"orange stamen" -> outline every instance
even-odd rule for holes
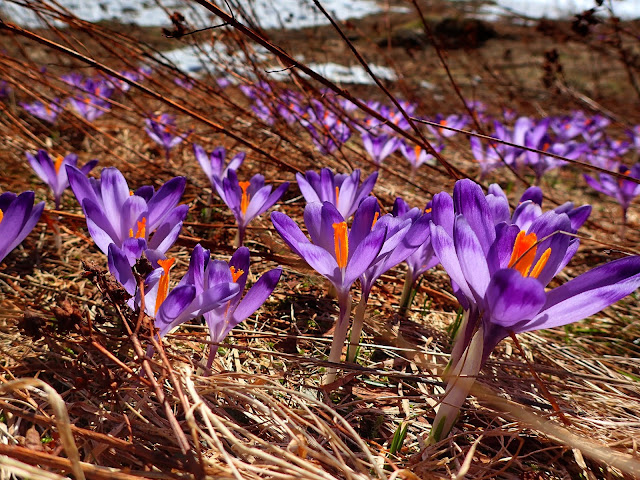
[[[54,165],[56,173],[58,173],[61,166],[64,160],[63,156],[62,155],[58,155],[56,158],[55,164]]]
[[[2,222],[4,215],[3,211],[1,209],[0,211],[0,223]]]
[[[164,271],[160,278],[158,288],[157,297],[156,295],[155,313],[157,313],[161,305],[167,297],[169,285],[170,270],[173,265],[175,261],[175,258],[169,258],[171,259],[158,260],[158,264],[162,267]]]
[[[550,145],[549,143],[544,143],[543,148],[542,146],[542,151],[546,151],[545,152],[549,149]]]
[[[530,274],[530,277],[537,278],[545,266],[550,256],[551,252],[551,248],[547,248],[540,258],[539,258]]]
[[[347,226],[346,222],[340,222],[332,224],[334,231],[334,239],[336,259],[340,269],[345,269],[347,264],[348,258],[348,247]]]
[[[242,213],[245,214],[247,210],[250,200],[250,194],[247,193],[247,189],[250,185],[250,181],[242,181],[244,182],[239,182],[239,186],[240,186],[242,190],[241,205],[240,205]]]
[[[432,209],[433,208],[426,208],[424,211],[425,214],[431,213]]]
[[[416,161],[418,161],[420,154],[422,150],[423,149],[419,146],[415,146],[414,149],[414,150]]]
[[[339,201],[339,188],[337,185],[335,188],[335,202],[336,206],[338,205]]]
[[[244,271],[241,269],[236,270],[236,269],[233,265],[232,267],[231,265],[230,270],[232,276],[232,280],[233,282],[237,282],[240,277],[244,274]]]
[[[517,269],[524,277],[528,276],[531,266],[536,255],[536,247],[537,237],[535,233],[526,234],[522,229],[517,236],[514,245],[511,258],[508,267]]]
[[[373,227],[377,223],[379,216],[379,212],[375,212],[374,215],[374,217],[372,223],[372,229]]]
[[[135,238],[145,238],[146,236],[146,218],[144,217],[143,216],[142,220],[137,222],[137,230],[135,236]]]

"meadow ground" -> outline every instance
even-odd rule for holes
[[[128,310],[121,290],[108,274],[105,258],[89,237],[81,208],[68,190],[58,211],[23,154],[40,148],[79,154],[80,164],[97,157],[100,167],[117,166],[131,186],[158,185],[179,174],[189,179],[182,201],[190,206],[188,218],[171,254],[176,258],[175,279],[186,271],[191,250],[198,242],[220,259],[234,252],[235,219],[215,195],[192,153],[190,142],[247,152],[241,175],[263,174],[270,183],[294,182],[275,208],[301,221],[304,202],[295,183],[295,172],[326,167],[341,171],[376,169],[356,135],[329,156],[319,153],[303,125],[262,119],[238,85],[271,84],[264,98],[276,105],[286,89],[330,104],[329,88],[356,98],[390,102],[388,95],[416,103],[419,116],[468,112],[462,100],[483,102],[487,115],[500,117],[504,109],[538,118],[581,110],[610,118],[609,135],[620,140],[640,119],[640,65],[639,22],[614,20],[605,12],[600,23],[503,18],[490,22],[470,20],[475,3],[429,2],[395,4],[383,13],[339,24],[341,35],[331,24],[298,30],[264,30],[253,38],[235,24],[186,35],[191,27],[175,20],[173,28],[138,27],[110,22],[90,24],[59,11],[53,2],[39,2],[43,20],[58,19],[52,28],[22,29],[9,22],[0,25],[0,77],[12,90],[0,102],[0,190],[34,190],[47,209],[33,233],[3,261],[0,273],[0,428],[0,472],[20,478],[176,478],[523,478],[640,478],[640,329],[637,292],[601,313],[568,327],[519,335],[523,352],[509,339],[502,342],[484,368],[451,436],[434,445],[425,444],[444,385],[440,376],[451,348],[450,331],[461,310],[441,267],[426,272],[410,310],[402,317],[397,309],[406,267],[392,268],[373,289],[357,363],[341,365],[341,375],[329,389],[320,385],[338,308],[324,281],[282,243],[267,214],[257,217],[246,233],[254,275],[280,264],[285,270],[278,286],[263,308],[233,331],[221,346],[210,376],[201,375],[208,348],[206,327],[191,323],[166,336],[151,359],[144,355],[152,340],[149,320]],[[592,215],[580,232],[581,249],[552,285],[561,284],[598,264],[639,251],[640,217],[636,203],[629,209],[626,229],[621,226],[619,206],[610,198],[588,189],[582,177],[592,167],[578,162],[549,172],[541,182],[547,209],[568,201],[593,204]],[[451,167],[423,165],[412,178],[407,163],[398,152],[383,163],[374,193],[388,210],[399,195],[412,205],[423,205],[441,189],[450,192],[457,177],[479,178],[480,168],[471,153],[466,134],[446,138],[442,156]],[[154,70],[146,80],[110,100],[110,111],[91,122],[67,110],[51,125],[26,113],[19,102],[69,96],[72,88],[58,78],[75,70],[88,76],[144,65]],[[352,47],[369,63],[391,68],[398,78],[376,84],[340,84],[302,75],[300,63],[358,65]],[[159,112],[175,114],[179,132],[191,132],[165,163],[163,151],[144,132],[144,119]],[[513,204],[534,178],[530,171],[500,168],[479,181],[485,186],[497,181]],[[190,91],[173,82],[183,75],[162,53],[189,46],[202,60]],[[234,82],[224,89],[214,80],[223,74]],[[563,424],[550,402],[555,400],[567,421]],[[268,49],[275,45],[289,55],[278,58]],[[55,248],[54,230],[60,228],[61,250]],[[627,162],[637,163],[637,154],[628,153]],[[476,124],[490,134],[491,124]],[[211,24],[224,23],[210,15]]]

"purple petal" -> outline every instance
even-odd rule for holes
[[[581,320],[602,310],[635,291],[640,285],[640,255],[616,260],[599,266],[552,290],[547,295],[547,300],[543,308],[535,318],[517,331],[522,332],[545,328],[552,328]]]
[[[528,320],[534,317],[545,303],[546,298],[544,287],[534,278],[522,276],[516,269],[503,269],[493,275],[486,291],[485,302],[487,309],[486,317],[492,322],[506,328],[510,328],[524,320]]]
[[[262,275],[259,279],[249,290],[240,302],[235,310],[229,323],[231,328],[237,325],[253,314],[267,299],[275,288],[278,282],[282,272],[282,268],[276,268]]]

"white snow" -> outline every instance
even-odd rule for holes
[[[59,4],[81,19],[92,22],[104,20],[116,20],[125,23],[132,23],[142,26],[161,26],[170,25],[169,15],[175,11],[182,13],[190,22],[199,27],[218,23],[218,18],[210,18],[212,14],[199,5],[182,0],[164,0],[160,2],[153,0],[58,0]],[[243,23],[252,22],[259,23],[262,28],[300,28],[328,24],[328,20],[316,7],[311,0],[229,0],[229,5],[242,7],[249,17],[241,19]],[[364,17],[382,10],[374,0],[322,0],[321,4],[336,20]],[[31,11],[7,0],[0,2],[0,7],[12,20],[29,27],[40,26],[39,18]],[[224,1],[218,0],[218,4],[228,11]],[[32,5],[43,4],[38,0],[30,0]],[[234,15],[238,15],[239,8],[232,7]]]

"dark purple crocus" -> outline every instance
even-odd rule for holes
[[[250,261],[249,250],[245,247],[239,247],[228,262],[218,260],[214,261],[210,260],[210,252],[197,244],[192,253],[188,272],[178,285],[191,284],[196,287],[196,293],[203,291],[210,285],[225,283],[233,283],[238,285],[238,292],[218,307],[203,314],[209,330],[211,343],[206,369],[210,368],[217,352],[219,344],[227,337],[231,330],[245,320],[264,304],[278,283],[282,271],[280,267],[271,270],[263,274],[247,292],[243,295],[249,274]]]
[[[213,189],[222,184],[223,179],[227,177],[230,170],[236,171],[240,167],[246,156],[246,152],[241,152],[237,154],[230,160],[228,165],[225,165],[226,157],[226,149],[223,147],[217,147],[209,154],[205,151],[203,147],[198,144],[194,143],[193,148],[194,154],[203,171],[210,181]]]
[[[307,203],[317,202],[321,203],[326,202],[333,204],[345,219],[349,219],[359,206],[361,201],[370,194],[374,187],[378,176],[377,172],[373,173],[360,184],[361,171],[357,169],[350,174],[334,174],[330,168],[323,168],[320,173],[310,170],[303,175],[297,172],[296,177],[301,192]]]
[[[144,293],[145,313],[154,318],[154,326],[159,329],[158,335],[162,337],[181,324],[229,304],[241,291],[240,287],[232,277],[225,261],[209,261],[206,267],[194,273],[190,265],[190,270],[174,289],[170,289],[170,271],[176,259],[157,259],[158,267],[149,274],[144,283]],[[129,299],[129,306],[134,309],[140,308],[141,298],[136,278],[133,274],[127,253],[112,243],[109,247],[108,258],[110,272],[133,298]]]
[[[48,103],[44,103],[40,101],[35,101],[31,103],[21,103],[21,105],[28,113],[49,123],[54,124],[59,114],[63,109],[59,102],[59,98],[55,98],[54,100]]]
[[[448,369],[446,399],[439,407],[430,437],[431,441],[438,441],[449,432],[466,397],[480,369],[498,343],[510,335],[539,329],[555,327],[578,321],[598,312],[634,291],[640,284],[640,257],[628,257],[599,266],[559,287],[546,291],[547,285],[566,265],[576,251],[578,239],[573,236],[571,220],[566,213],[546,212],[534,219],[527,230],[506,221],[496,222],[495,212],[479,186],[469,179],[456,182],[453,198],[444,192],[433,196],[432,209],[431,241],[437,256],[450,277],[456,294],[465,310],[465,318],[458,334]]]
[[[34,205],[35,195],[33,191],[27,191],[17,195],[10,192],[6,192],[0,195],[0,262],[18,245],[24,240],[34,227],[38,221],[45,206],[44,201]]]
[[[236,220],[238,227],[238,232],[235,243],[236,247],[243,246],[247,225],[255,218],[273,206],[282,196],[289,186],[289,182],[284,182],[272,192],[272,185],[265,185],[264,175],[256,174],[248,181],[239,181],[235,170],[228,170],[227,178],[223,179],[221,184],[216,184],[217,191],[224,202],[231,210]]]
[[[398,137],[382,133],[376,134],[366,132],[362,132],[361,135],[363,145],[373,162],[379,167],[385,159],[399,148],[401,141]]]
[[[182,177],[176,177],[168,181],[156,191],[152,186],[143,186],[132,192],[121,172],[113,167],[103,168],[100,180],[89,178],[76,168],[69,165],[66,168],[70,185],[84,212],[91,237],[102,252],[108,254],[109,245],[113,243],[125,252],[131,266],[144,252],[152,262],[163,256],[176,240],[189,209],[188,205],[177,205],[185,189],[186,179]]]
[[[386,236],[386,228],[371,229],[378,201],[372,197],[364,200],[355,213],[351,229],[349,229],[344,218],[332,203],[307,203],[304,213],[304,221],[311,240],[304,235],[298,225],[288,216],[280,212],[273,212],[271,218],[274,226],[287,245],[321,275],[328,279],[336,290],[339,308],[339,315],[328,360],[335,363],[339,361],[349,325],[351,299],[350,290],[352,285],[371,265],[378,258]],[[324,383],[330,383],[335,377],[336,369],[331,367]]]
[[[626,225],[627,219],[627,211],[634,198],[640,195],[640,184],[633,181],[620,178],[604,173],[598,173],[598,180],[586,174],[585,173],[584,177],[588,185],[592,188],[608,196],[615,198],[621,207],[622,213],[623,225]],[[618,172],[631,178],[640,179],[640,162],[631,167],[631,169],[624,165],[618,166]]]
[[[66,166],[69,165],[76,167],[78,159],[77,155],[72,153],[65,156],[57,155],[55,161],[50,156],[48,152],[44,150],[38,150],[36,156],[26,151],[26,156],[29,163],[39,178],[50,187],[54,196],[55,208],[59,210],[62,195],[69,186],[69,182],[67,176]],[[80,168],[80,172],[85,176],[97,165],[98,161],[95,159],[88,162]]]
[[[176,130],[175,121],[175,117],[165,113],[145,119],[145,130],[151,139],[160,145],[164,149],[166,162],[167,165],[170,160],[170,150],[182,142],[188,136],[189,132],[178,134]]]

